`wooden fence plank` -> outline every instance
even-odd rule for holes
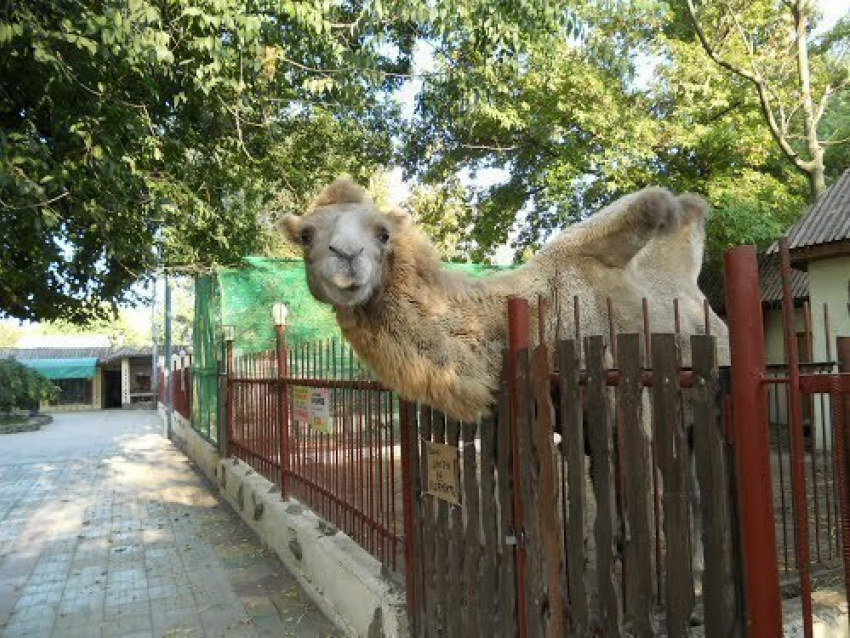
[[[737,620],[741,616],[737,605],[733,558],[733,534],[727,454],[720,405],[718,372],[715,340],[713,336],[693,335],[691,341],[694,387],[692,394],[694,441],[693,451],[700,490],[700,504],[702,517],[705,566],[703,577],[703,595],[706,636],[725,637],[739,635]]]
[[[569,507],[565,551],[569,600],[570,604],[571,635],[585,636],[589,629],[589,616],[585,570],[586,559],[584,542],[586,501],[585,490],[585,449],[578,362],[575,342],[571,340],[560,341],[558,355],[561,429],[564,453],[567,457],[567,482]]]
[[[642,337],[638,334],[622,334],[617,336],[617,364],[620,374],[617,397],[624,456],[622,463],[626,525],[628,535],[625,547],[625,623],[634,634],[641,637],[656,635],[653,610],[653,576],[652,572],[653,542],[651,518],[652,474],[651,436],[648,427],[650,414],[643,414],[642,354]]]
[[[447,607],[448,603],[448,574],[452,567],[449,562],[449,518],[448,503],[444,500],[434,498],[436,505],[435,542],[435,562],[434,566],[435,584],[435,599],[437,615],[438,633],[445,635],[448,625]],[[446,420],[444,415],[434,410],[432,414],[432,423],[433,441],[440,443],[446,443]]]
[[[666,546],[666,602],[667,634],[672,638],[686,636],[694,603],[693,580],[691,564],[689,479],[688,481],[688,453],[686,437],[681,421],[680,392],[678,381],[678,350],[676,335],[668,334],[653,334],[651,340],[653,371],[653,406],[656,428],[658,459],[663,479],[664,527]]]
[[[618,636],[622,633],[621,606],[615,571],[615,531],[617,523],[615,492],[613,472],[613,421],[605,377],[605,348],[602,336],[594,336],[586,339],[585,351],[587,355],[587,402],[588,432],[591,454],[591,478],[597,506],[595,529],[597,574],[600,622],[602,634],[606,636]]]
[[[540,536],[536,516],[534,511],[538,503],[537,492],[539,484],[539,465],[534,455],[532,436],[532,423],[533,401],[531,390],[529,353],[526,348],[517,352],[517,405],[518,413],[516,417],[520,475],[520,485],[514,487],[519,489],[526,513],[523,520],[522,540],[526,553],[525,590],[518,593],[520,599],[519,604],[525,604],[526,612],[527,631],[529,636],[543,636],[541,610],[545,596],[545,588],[542,577],[542,562]]]
[[[425,620],[422,624],[426,637],[438,636],[438,629],[436,603],[436,578],[435,574],[436,530],[435,521],[436,507],[435,498],[424,493],[423,489],[422,504],[422,537],[421,549],[423,568],[423,590],[424,600],[422,605],[425,615]],[[420,456],[422,484],[427,486],[427,443],[432,437],[432,409],[424,404],[420,409]]]
[[[543,572],[540,577],[546,592],[546,607],[543,619],[545,635],[551,638],[564,636],[564,611],[561,587],[561,528],[558,518],[558,501],[556,483],[557,475],[554,463],[553,437],[555,416],[551,397],[550,370],[550,356],[548,348],[543,344],[534,349],[532,364],[531,379],[536,406],[536,417],[533,427],[533,436],[536,462],[539,466],[539,481],[538,500],[531,513],[537,516]]]
[[[482,559],[480,588],[481,624],[481,636],[495,636],[495,628],[500,626],[497,614],[497,600],[498,584],[497,579],[498,551],[501,544],[498,534],[498,528],[496,516],[495,468],[496,448],[496,429],[498,425],[494,417],[489,416],[481,421],[480,433],[481,447],[480,461],[481,469],[481,507],[483,531]]]
[[[508,364],[508,354],[506,350],[503,355],[503,374],[499,393],[497,443],[498,499],[500,514],[500,534],[499,543],[501,554],[498,589],[501,598],[499,608],[502,627],[517,627],[516,576],[516,553],[519,531],[513,528],[513,487],[511,437],[510,397],[507,378]]]
[[[483,635],[489,638],[490,634],[481,634],[482,625],[480,618],[479,593],[484,593],[479,576],[481,548],[481,514],[479,502],[479,485],[478,481],[475,443],[476,423],[464,423],[462,427],[463,441],[463,510],[466,526],[464,538],[465,551],[463,558],[464,584],[462,589],[466,602],[463,624],[463,635],[474,637]]]
[[[463,631],[462,616],[462,608],[464,595],[463,586],[463,565],[464,557],[470,549],[466,546],[463,525],[463,511],[461,506],[456,504],[449,504],[449,511],[450,530],[448,534],[449,541],[448,562],[445,567],[448,574],[446,603],[447,613],[446,635],[451,636],[462,635]],[[460,435],[460,425],[455,419],[446,418],[446,443],[459,451]],[[459,492],[463,492],[461,483]]]
[[[421,636],[426,630],[426,616],[424,603],[427,595],[423,570],[423,560],[426,547],[423,543],[424,504],[422,482],[422,468],[419,455],[420,435],[416,403],[404,401],[403,406],[407,413],[406,421],[410,430],[409,437],[409,457],[411,500],[413,512],[413,530],[414,534],[412,560],[414,565],[405,565],[405,569],[413,569],[414,594],[414,617],[411,624],[411,631],[413,636]]]

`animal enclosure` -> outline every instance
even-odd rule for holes
[[[226,342],[220,429],[227,454],[238,457],[327,520],[327,532],[344,531],[382,562],[388,572],[404,579],[416,635],[451,635],[454,627],[489,636],[493,627],[516,628],[518,635],[569,634],[578,626],[592,631],[684,635],[692,620],[705,623],[706,636],[750,624],[750,635],[780,631],[781,585],[790,584],[802,597],[805,622],[811,628],[811,591],[821,578],[847,579],[848,513],[846,482],[850,339],[838,339],[831,356],[816,364],[800,363],[793,334],[786,334],[787,357],[784,365],[765,367],[754,255],[735,252],[727,263],[728,318],[733,356],[731,370],[712,360],[714,336],[652,335],[655,318],[645,313],[643,334],[574,335],[545,356],[528,347],[529,324],[516,328],[498,405],[491,416],[474,425],[448,420],[428,407],[407,404],[381,386],[340,342],[287,342],[281,329],[276,350],[242,353],[234,341]],[[700,535],[704,541],[706,570],[699,579],[691,550]],[[429,487],[428,452],[442,467],[440,479]],[[787,417],[782,423],[769,417],[779,403]],[[678,358],[686,345],[691,353],[683,367]],[[459,505],[435,497],[435,492],[458,499]],[[309,408],[315,398],[319,404],[317,421]],[[690,499],[693,486],[700,486],[700,500]],[[694,422],[692,443],[683,426]],[[689,459],[697,461],[691,478]]]

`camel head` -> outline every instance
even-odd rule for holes
[[[347,178],[338,178],[321,192],[302,216],[286,215],[280,225],[290,240],[302,247],[307,280],[311,292],[318,300],[340,307],[351,308],[365,304],[380,290],[393,253],[395,241],[410,224],[410,217],[400,209],[386,213],[379,210],[364,189]]]

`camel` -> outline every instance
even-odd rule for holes
[[[488,412],[496,396],[507,337],[507,300],[514,295],[528,298],[534,315],[538,298],[550,298],[555,290],[561,299],[579,299],[582,335],[609,334],[608,299],[612,299],[613,320],[616,332],[642,332],[641,301],[647,298],[652,331],[674,331],[673,298],[679,299],[681,333],[687,335],[705,332],[704,296],[696,283],[703,257],[706,203],[695,194],[676,195],[654,186],[623,197],[589,218],[560,232],[523,266],[478,279],[444,269],[428,241],[401,209],[380,212],[362,187],[343,177],[326,186],[302,216],[288,215],[280,223],[288,238],[302,247],[308,285],[314,298],[333,306],[342,333],[383,384],[410,400],[424,402],[461,421],[473,421]],[[548,304],[544,330],[549,343],[575,335],[572,303]],[[709,310],[709,328],[718,338],[718,361],[728,361],[728,331],[718,316]],[[689,339],[682,339],[683,362],[689,362]]]

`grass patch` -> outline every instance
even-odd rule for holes
[[[44,424],[49,423],[51,419],[43,416],[31,417],[17,415],[13,416],[0,416],[0,434],[8,434],[39,430]]]

